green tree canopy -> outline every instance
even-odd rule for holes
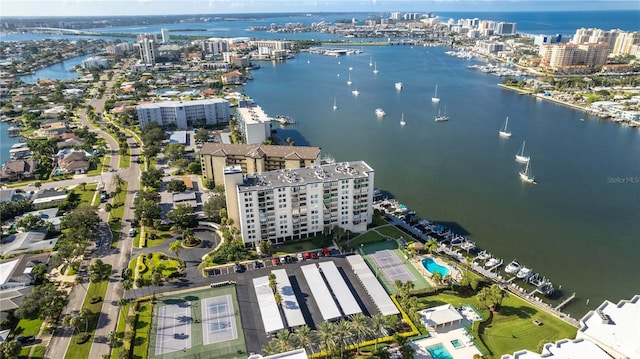
[[[193,228],[197,226],[197,216],[194,211],[192,207],[186,204],[179,204],[167,214],[168,218],[174,222],[176,226],[182,229]]]

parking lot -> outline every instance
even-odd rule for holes
[[[272,269],[286,269],[292,286],[294,290],[307,325],[313,329],[323,320],[320,310],[311,293],[309,286],[300,268],[303,265],[331,260],[335,263],[363,311],[367,315],[373,315],[379,313],[373,301],[366,295],[357,295],[361,293],[367,293],[362,285],[343,256],[339,255],[328,257],[323,257],[313,260],[295,261],[275,266],[272,261],[263,261],[264,266],[253,267],[253,262],[246,266],[243,273],[235,273],[232,265],[221,268],[217,274],[209,278],[212,283],[221,282],[228,280],[235,281],[240,310],[240,314],[248,352],[261,352],[262,347],[267,344],[270,339],[265,333],[260,314],[256,296],[253,285],[253,278],[268,275]]]
[[[275,256],[270,258],[257,260],[239,262],[238,265],[232,264],[221,265],[213,268],[207,269],[208,276],[212,276],[227,275],[233,273],[238,273],[265,268],[275,267],[302,262],[307,262],[311,260],[316,260],[325,257],[340,255],[340,252],[334,249],[330,249],[326,249],[299,253],[299,256],[295,255],[291,255]],[[308,257],[304,255],[308,253]]]

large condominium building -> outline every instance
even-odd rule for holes
[[[229,52],[229,43],[228,39],[220,38],[210,38],[202,41],[201,46],[202,51],[206,54],[220,55],[225,52]]]
[[[320,147],[260,145],[206,143],[202,147],[200,153],[202,172],[205,179],[214,179],[216,186],[224,184],[224,168],[233,165],[239,165],[243,173],[265,172],[283,169],[296,169],[314,166],[320,163]]]
[[[140,52],[140,56],[141,60],[144,64],[151,65],[155,64],[156,55],[156,51],[155,47],[157,43],[157,35],[153,34],[141,34],[137,36],[137,41],[139,46]]]
[[[616,40],[612,51],[612,55],[631,55],[638,56],[640,53],[638,50],[640,43],[640,32],[620,32]]]
[[[597,44],[564,44],[546,45],[540,46],[539,54],[541,55],[543,65],[556,70],[561,70],[564,68],[579,66],[590,67],[605,65],[609,51],[608,44],[603,43]]]
[[[183,101],[171,101],[143,104],[136,106],[136,108],[141,128],[149,122],[155,122],[164,127],[172,125],[179,129],[187,129],[196,126],[209,125],[213,125],[224,122],[228,122],[230,118],[229,102],[224,99],[209,99],[205,100]]]
[[[372,219],[372,204],[374,185],[374,170],[363,161],[357,161],[290,170],[282,170],[244,175],[239,165],[225,168],[225,188],[228,213],[240,229],[245,244],[257,245],[259,241],[268,240],[278,243],[288,240],[318,235],[327,227],[339,226],[344,229],[354,232],[364,232]]]
[[[237,110],[238,118],[238,126],[245,139],[245,143],[250,144],[260,144],[267,140],[270,136],[271,120],[265,113],[260,106],[251,106],[247,107],[239,107]]]

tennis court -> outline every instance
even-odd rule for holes
[[[191,336],[191,303],[187,301],[176,304],[172,304],[161,306],[158,311],[155,355],[160,355],[187,349],[192,347]]]
[[[202,321],[203,345],[233,340],[238,338],[238,331],[236,325],[235,315],[233,303],[231,295],[218,296],[202,299]]]
[[[410,272],[409,272],[404,264],[392,250],[385,249],[371,254],[370,255],[379,271],[382,272],[389,282],[394,282],[399,279],[402,282],[411,281],[415,281],[416,277]]]

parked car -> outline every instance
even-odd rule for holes
[[[243,265],[239,263],[235,263],[233,268],[235,273],[240,273],[245,271],[244,265]]]
[[[32,335],[28,336],[18,336],[15,340],[23,344],[31,343],[31,342],[35,341],[35,336]]]
[[[330,252],[328,248],[327,247],[323,247],[325,248],[322,248],[323,255],[326,257],[330,256]]]
[[[273,265],[275,266],[280,265],[280,260],[276,257],[275,256],[272,260]]]
[[[315,252],[311,252],[310,255],[311,259],[316,259],[317,257]]]
[[[261,268],[263,265],[261,261],[257,260],[255,260],[253,264],[254,264],[254,269]]]
[[[311,256],[309,252],[304,252],[303,254],[303,258],[306,260],[311,259]]]
[[[301,253],[297,253],[297,258],[299,262],[300,260],[300,262],[304,260],[303,254]]]

